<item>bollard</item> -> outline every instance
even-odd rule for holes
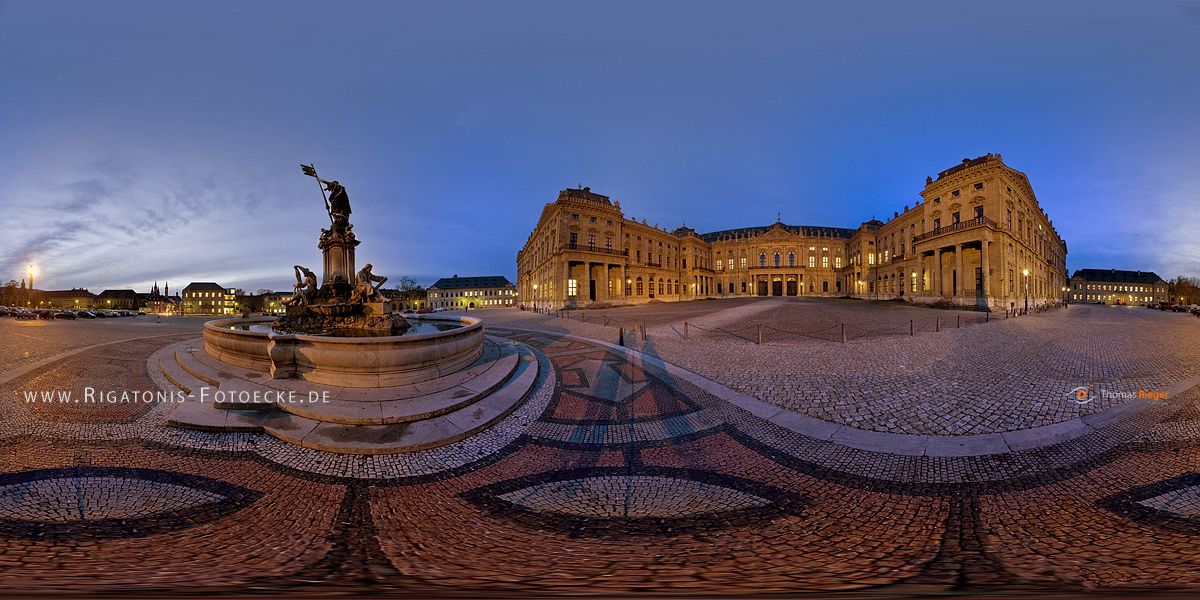
[[[938,318],[935,318],[935,332],[940,332],[940,317],[936,317]]]
[[[624,333],[624,329],[622,326],[619,330],[618,346],[619,345],[623,347],[625,346]]]
[[[961,328],[962,320],[961,315],[958,315],[957,318],[956,328]]]
[[[688,339],[689,331],[689,326],[688,322],[685,321],[684,326],[684,330],[683,337],[685,340]]]
[[[985,323],[990,322],[990,308],[985,314]]]
[[[762,324],[757,324],[757,344],[760,345],[762,344],[763,336],[763,328]]]
[[[910,337],[915,336],[915,325],[914,320],[910,320]]]

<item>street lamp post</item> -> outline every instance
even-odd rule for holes
[[[1025,292],[1024,309],[1025,314],[1028,314],[1029,306],[1029,280],[1028,280],[1030,272],[1028,268],[1023,270],[1024,280],[1024,290]]]

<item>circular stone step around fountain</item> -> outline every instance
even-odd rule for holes
[[[151,356],[151,368],[160,371],[174,387],[187,396],[167,422],[174,427],[217,432],[262,432],[295,445],[328,452],[354,454],[385,454],[422,450],[458,441],[489,427],[513,411],[525,398],[538,379],[538,359],[527,346],[488,336],[485,340],[481,357],[463,370],[421,383],[384,388],[344,388],[291,379],[272,379],[263,373],[235,367],[208,357],[202,340],[196,339],[169,346]]]

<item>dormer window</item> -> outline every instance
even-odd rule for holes
[[[952,196],[955,197],[959,197],[960,195],[960,190],[955,190],[953,191],[952,192]]]
[[[984,184],[982,182],[978,182],[974,184],[974,189],[977,190],[981,190],[984,188]]]

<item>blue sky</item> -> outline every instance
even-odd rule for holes
[[[289,289],[292,264],[320,266],[315,236],[327,220],[315,183],[297,170],[302,161],[348,186],[362,263],[372,261],[378,274],[415,276],[422,284],[453,273],[515,275],[515,257],[546,202],[577,182],[619,199],[628,215],[672,228],[685,223],[702,231],[771,223],[779,211],[787,223],[851,227],[914,202],[926,176],[988,151],[1002,153],[1010,166],[1024,171],[1069,247],[1068,267],[1153,269],[1166,278],[1200,273],[1200,0],[955,3],[951,2],[344,2],[2,2],[0,10],[0,279],[21,278],[29,261],[39,265],[39,289],[149,287],[150,282],[215,280],[229,287]]]

